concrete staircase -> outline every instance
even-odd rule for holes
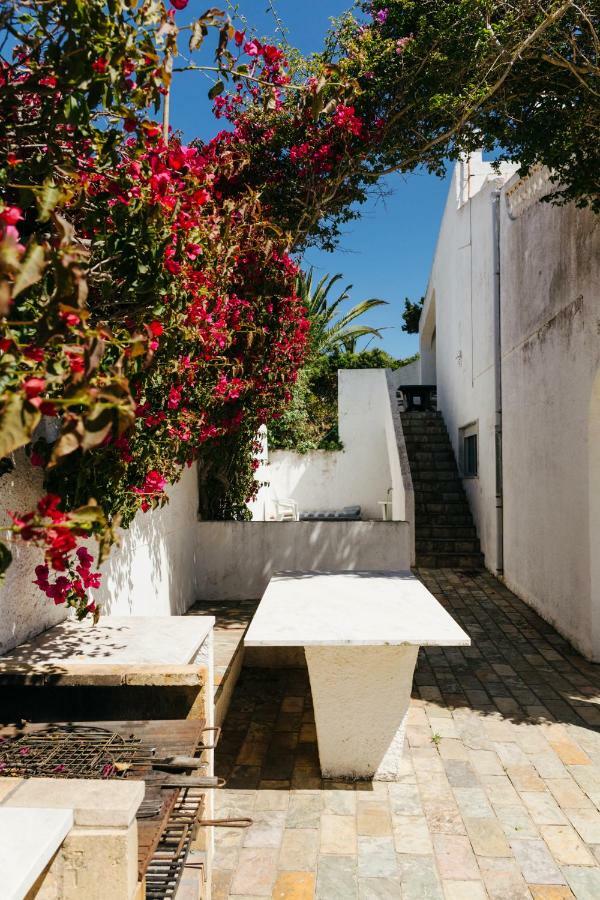
[[[446,427],[440,412],[426,411],[400,413],[415,495],[416,566],[435,568],[448,567],[468,569],[477,569],[484,567],[484,559],[474,525],[470,509],[463,487]]]

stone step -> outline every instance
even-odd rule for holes
[[[406,447],[409,453],[411,449],[434,449],[436,450],[449,448],[449,438],[446,432],[442,433],[420,433],[415,432],[410,434],[404,433]]]
[[[419,425],[403,425],[403,432],[406,438],[410,438],[423,435],[436,436],[448,438],[448,434],[444,425],[435,423],[435,424],[429,426]]]
[[[416,410],[411,411],[401,411],[401,416],[403,420],[412,421],[420,421],[439,420],[443,421],[443,419],[441,411],[425,410],[420,411]],[[399,396],[398,391],[396,396]]]
[[[468,538],[463,539],[451,538],[422,538],[419,533],[416,538],[415,547],[417,554],[422,553],[441,555],[448,553],[471,554],[476,554],[480,552],[479,543],[478,539]]]
[[[443,525],[448,524],[473,525],[472,518],[470,511],[465,501],[464,505],[442,503],[431,501],[430,503],[415,505],[417,520],[420,524]]]
[[[436,503],[450,505],[460,505],[465,511],[470,512],[466,498],[463,492],[459,491],[441,490],[433,488],[430,490],[416,488],[413,484],[415,496],[415,504],[427,504]]]
[[[454,460],[438,461],[419,461],[411,462],[411,473],[413,473],[413,481],[417,481],[421,478],[426,477],[426,480],[432,480],[431,476],[435,477],[446,478],[450,477],[459,478],[457,467]]]
[[[413,451],[411,462],[411,467],[413,463],[418,466],[426,465],[430,463],[436,464],[441,463],[451,463],[456,467],[456,462],[454,454],[452,450],[445,447],[438,449],[421,448],[419,444]]]
[[[466,539],[477,539],[477,535],[475,527],[470,524],[456,524],[452,523],[440,524],[434,524],[432,519],[428,517],[423,524],[418,524],[418,529],[419,539],[435,538]],[[463,517],[468,523],[468,516]]]
[[[484,569],[484,559],[483,554],[463,554],[456,553],[443,555],[429,554],[417,554],[416,559],[416,563],[417,567],[428,568],[480,569]]]

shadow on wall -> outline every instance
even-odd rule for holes
[[[410,528],[407,522],[316,521],[296,522],[223,522],[197,523],[198,544],[204,549],[204,557],[199,570],[198,597],[210,601],[253,599],[261,597],[272,575],[278,571],[313,571],[406,570],[410,568]]]
[[[128,530],[120,532],[120,545],[113,548],[108,559],[101,568],[103,576],[101,588],[94,593],[94,598],[101,606],[103,612],[115,615],[182,615],[197,598],[197,573],[201,569],[204,553],[197,534],[197,469],[193,467],[185,472],[180,482],[169,488],[169,503],[159,512],[139,513]]]

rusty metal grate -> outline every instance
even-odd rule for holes
[[[174,897],[181,879],[186,860],[200,817],[200,813],[204,797],[201,789],[191,787],[182,789],[160,838],[159,842],[146,871],[146,900],[167,900]]]
[[[7,738],[0,737],[0,775],[18,777],[89,778],[112,778],[125,776],[132,766],[141,764],[148,759],[148,753],[139,739],[134,736],[124,737],[112,731],[95,727],[51,725],[46,728]]]

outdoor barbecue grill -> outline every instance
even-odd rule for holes
[[[206,788],[219,786],[219,780],[201,773],[207,765],[200,758],[204,750],[212,749],[219,733],[219,729],[207,728],[202,720],[158,720],[147,721],[52,724],[27,724],[23,728],[11,727],[0,730],[0,775],[18,777],[86,778],[97,779],[120,778],[145,780],[146,786],[145,798],[138,812],[138,878],[146,880],[146,897],[152,900],[174,897],[182,875],[188,853],[203,815]]]

